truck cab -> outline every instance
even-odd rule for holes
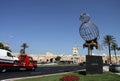
[[[20,66],[22,66],[29,70],[30,69],[34,70],[37,66],[37,61],[33,60],[34,59],[30,56],[26,54],[20,54],[18,58],[19,58]]]

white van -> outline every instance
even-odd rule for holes
[[[3,49],[0,49],[0,63],[14,63],[14,61],[18,61],[18,58],[13,56],[11,52]]]

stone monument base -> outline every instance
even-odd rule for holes
[[[102,56],[98,56],[86,55],[86,74],[102,74],[103,72],[103,63]]]

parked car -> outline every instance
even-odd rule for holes
[[[109,67],[109,71],[112,72],[120,72],[120,64],[111,64]]]
[[[82,62],[78,64],[81,66],[86,66],[86,62]]]

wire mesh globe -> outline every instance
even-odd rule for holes
[[[88,14],[87,14],[84,13],[80,15],[80,19],[82,22],[82,23],[79,29],[80,36],[86,41],[90,41],[96,39],[97,38],[98,40],[99,36],[99,32],[98,29],[96,25],[90,21],[90,18]]]
[[[80,21],[81,19],[82,23],[86,23],[89,22],[90,18],[90,16],[88,14],[84,13],[80,15]]]

